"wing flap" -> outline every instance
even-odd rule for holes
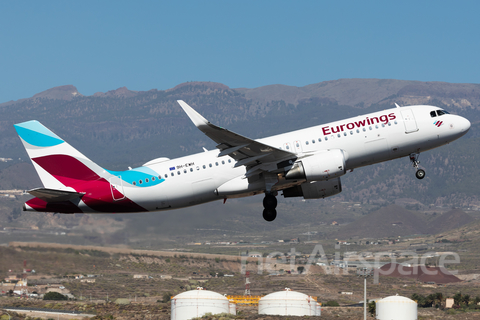
[[[28,191],[26,191],[30,194],[40,199],[49,203],[52,202],[57,202],[66,201],[78,198],[80,198],[85,194],[76,192],[55,189],[41,188],[36,188]]]

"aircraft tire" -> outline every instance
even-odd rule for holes
[[[277,201],[276,197],[270,194],[266,194],[264,199],[263,201],[263,205],[265,209],[276,209],[277,205]]]
[[[277,213],[275,209],[264,209],[263,213],[263,217],[266,221],[270,222],[274,220],[275,220]]]
[[[423,179],[425,176],[425,171],[423,169],[419,169],[418,171],[417,169],[415,176],[416,174],[417,179]]]

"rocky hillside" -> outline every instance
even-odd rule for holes
[[[402,236],[408,236],[418,234],[436,234],[452,230],[471,223],[474,219],[462,210],[456,209],[440,214],[435,213],[434,218],[419,215],[418,211],[411,211],[396,205],[389,205],[382,208],[362,217],[354,222],[340,227],[339,230],[331,234],[330,238],[348,239],[351,238],[380,238]]]

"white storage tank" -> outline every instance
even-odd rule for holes
[[[229,313],[233,315],[236,315],[236,304],[231,302],[230,301],[229,308]]]
[[[321,316],[321,305],[312,297],[302,293],[293,291],[287,288],[283,291],[272,293],[262,297],[259,301],[259,314],[274,315],[304,316]]]
[[[234,312],[234,308],[231,309],[229,300],[224,296],[216,292],[205,290],[201,287],[196,290],[187,291],[179,294],[172,298],[171,303],[171,320],[186,320],[194,318],[201,317],[207,313],[216,314]]]
[[[387,297],[376,302],[376,319],[383,320],[417,320],[417,303],[414,301],[408,298],[396,295],[396,296]]]

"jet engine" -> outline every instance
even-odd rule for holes
[[[308,182],[315,181],[323,181],[342,176],[346,173],[346,159],[345,152],[340,149],[332,149],[320,152],[297,161],[287,170],[284,178],[294,180],[300,180],[304,179]]]

